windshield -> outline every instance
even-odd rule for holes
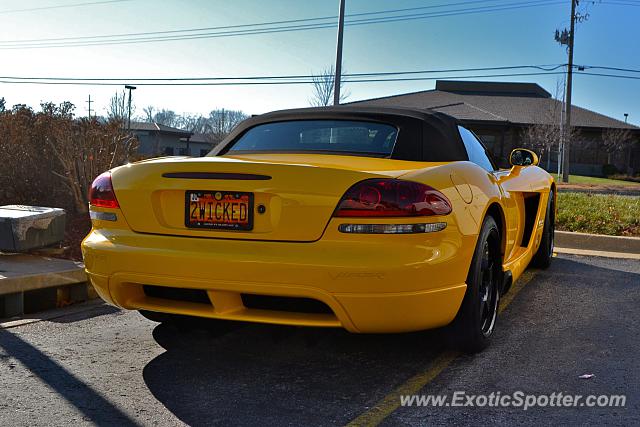
[[[392,153],[398,131],[395,127],[387,124],[371,122],[335,120],[301,120],[277,122],[264,124],[253,127],[246,132],[228,149],[227,153],[268,152],[315,152],[356,154],[386,157]]]

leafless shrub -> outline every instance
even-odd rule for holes
[[[92,180],[102,172],[127,161],[135,150],[135,140],[123,132],[122,122],[118,120],[103,122],[96,119],[74,118],[73,112],[75,107],[70,103],[66,102],[59,105],[48,103],[41,104],[41,111],[37,112],[25,106],[17,106],[8,111],[0,112],[0,162],[3,166],[0,170],[0,204],[15,203],[63,207],[79,213],[87,212],[88,207],[87,190]]]

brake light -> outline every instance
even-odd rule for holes
[[[449,200],[440,192],[431,187],[417,182],[392,179],[368,179],[355,184],[347,191],[341,200],[334,214],[337,217],[404,217],[442,215],[449,214],[452,209]]]
[[[120,208],[113,188],[110,172],[105,172],[98,176],[93,182],[89,191],[89,200],[91,206],[107,208]]]

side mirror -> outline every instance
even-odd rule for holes
[[[521,148],[516,148],[511,152],[509,160],[512,166],[524,166],[539,165],[539,158],[536,153],[530,150]]]

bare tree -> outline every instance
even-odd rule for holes
[[[123,89],[122,93],[116,92],[110,99],[109,103],[107,107],[107,115],[109,119],[117,121],[124,122],[128,114],[128,111],[126,101],[126,94]],[[132,112],[134,108],[132,104]]]
[[[523,146],[531,149],[543,157],[546,155],[547,164],[547,168],[550,168],[551,155],[554,145],[559,149],[563,134],[561,124],[561,114],[563,107],[563,102],[559,100],[563,90],[563,84],[559,79],[556,83],[556,88],[554,98],[549,102],[548,107],[544,112],[542,117],[538,117],[538,123],[529,126],[522,131],[521,138]],[[578,137],[578,130],[573,127],[569,133],[570,141],[576,141]]]
[[[531,125],[524,129],[522,133],[522,144],[524,148],[528,148],[536,152],[542,158],[546,157],[548,169],[550,167],[551,155],[554,145],[558,146],[560,141],[563,136],[561,127],[557,124],[548,124],[543,123]],[[579,130],[572,126],[570,133],[570,143],[577,142],[579,135]]]
[[[319,107],[320,106],[327,106],[332,104],[335,78],[335,70],[333,66],[326,68],[318,75],[313,75],[313,90],[311,98],[309,99],[309,103],[313,106]],[[340,102],[344,101],[350,96],[350,92],[343,90],[344,83],[341,79],[340,90]]]
[[[174,111],[165,109],[160,109],[154,116],[154,122],[168,126],[174,127],[178,126],[180,118]]]
[[[149,123],[153,123],[155,120],[155,115],[154,110],[156,109],[152,106],[148,106],[144,108],[143,109],[143,110],[145,117],[144,116],[145,121]]]
[[[178,126],[180,128],[195,133],[206,133],[208,129],[208,119],[201,115],[189,115],[185,114],[180,116],[179,115]]]
[[[601,136],[602,142],[608,154],[607,164],[613,164],[614,153],[619,152],[624,152],[631,146],[633,139],[631,132],[627,129],[615,128],[610,128],[603,131]],[[629,165],[630,156],[624,155],[625,160],[624,164],[626,170]]]
[[[216,109],[211,111],[208,116],[196,114],[178,114],[172,110],[164,109],[157,109],[152,106],[148,106],[143,109],[145,115],[137,119],[174,127],[195,133],[204,134],[208,140],[214,143],[220,142],[224,138],[242,121],[249,117],[247,114],[240,110]]]
[[[562,134],[560,126],[555,124],[535,124],[529,126],[523,130],[522,137],[522,144],[523,146],[539,153],[545,153],[550,151],[552,146],[559,142]]]
[[[211,111],[208,118],[208,132],[211,136],[212,142],[219,142],[227,136],[237,125],[248,117],[244,112],[237,110],[216,109]]]

